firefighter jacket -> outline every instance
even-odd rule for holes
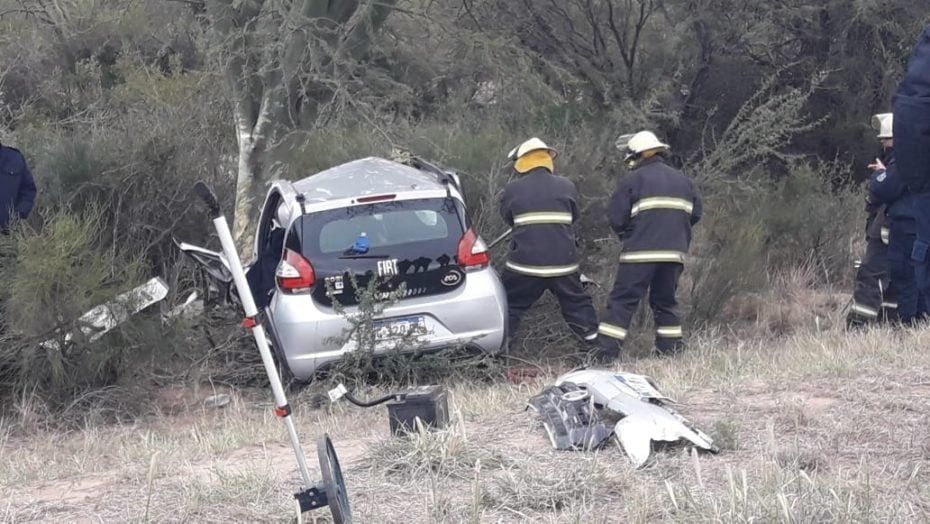
[[[866,239],[870,241],[880,241],[886,245],[889,243],[890,223],[887,213],[887,206],[892,202],[886,198],[879,198],[873,191],[873,184],[876,178],[882,175],[885,171],[875,171],[869,178],[867,184],[869,193],[866,199],[866,210],[867,214],[866,229]],[[886,148],[880,154],[880,160],[887,166],[891,166],[894,162],[893,148]],[[886,194],[889,189],[886,187],[883,190]]]
[[[659,155],[640,162],[631,173],[620,181],[618,188],[611,198],[608,211],[610,225],[623,243],[620,263],[652,263],[661,262],[684,263],[691,239],[691,227],[699,221],[702,215],[702,205],[700,197],[692,181],[680,172],[669,165]]]
[[[886,169],[873,174],[869,181],[869,193],[871,202],[883,206],[887,217],[884,221],[894,226],[901,235],[916,235],[916,222],[914,212],[915,204],[913,194],[909,191],[895,162],[891,160]],[[887,225],[883,231],[882,239],[884,243],[888,243]]]
[[[907,70],[894,97],[893,106],[894,122],[893,131],[897,162],[906,185],[915,193],[930,193],[930,26],[926,26],[912,52]],[[930,215],[930,210],[918,209],[920,215]]]
[[[911,55],[906,73],[899,86],[893,100],[894,126],[893,130],[896,153],[897,165],[905,184],[913,194],[913,209],[917,237],[912,252],[912,259],[916,263],[917,283],[922,292],[930,293],[930,26],[927,26],[919,38]]]
[[[554,174],[543,168],[535,168],[506,186],[500,201],[500,211],[504,221],[512,227],[511,249],[506,266],[509,270],[525,275],[539,277],[560,277],[577,272],[579,268],[577,257],[574,223],[578,220],[577,192],[573,183],[568,179]]]

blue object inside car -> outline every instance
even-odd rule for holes
[[[365,232],[361,232],[356,238],[351,248],[351,252],[358,254],[363,254],[367,253],[370,249],[370,241]]]

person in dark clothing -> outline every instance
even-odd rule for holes
[[[249,268],[246,273],[247,280],[257,307],[261,309],[269,305],[271,301],[272,295],[276,288],[275,277],[275,272],[281,260],[284,247],[285,235],[289,216],[286,204],[281,204],[278,209],[270,231],[260,247],[256,261]]]
[[[924,296],[930,296],[930,26],[927,26],[916,43],[905,74],[895,95],[893,105],[896,166],[904,184],[911,192],[911,208],[915,220],[916,238],[911,255],[916,265],[915,269],[918,288]]]
[[[887,202],[875,198],[870,192],[866,200],[867,219],[866,224],[866,236],[867,244],[865,256],[857,270],[853,299],[847,318],[847,328],[860,327],[874,321],[893,321],[897,319],[896,283],[890,275],[888,253],[890,229],[886,211]],[[892,114],[880,114],[874,116],[872,120],[873,127],[878,131],[878,138],[882,145],[882,151],[875,163],[869,166],[873,173],[870,179],[870,186],[876,177],[883,176],[885,165],[893,162],[892,121]]]
[[[571,181],[554,173],[554,158],[557,153],[538,138],[532,138],[509,153],[515,171],[521,175],[505,187],[500,203],[500,212],[504,221],[512,228],[509,257],[501,278],[507,293],[510,334],[516,334],[523,316],[548,289],[558,299],[563,317],[573,332],[592,344],[598,337],[596,312],[591,297],[586,293],[580,278],[574,225],[579,217],[576,188]]]
[[[33,208],[37,190],[32,176],[29,170],[24,157],[19,150],[0,143],[0,232],[8,235],[10,220],[13,216],[23,219],[27,218]]]
[[[275,289],[275,271],[281,259],[286,231],[282,228],[275,228],[270,231],[256,261],[248,270],[246,276],[253,294],[253,298],[258,308],[263,308],[270,304],[272,293]]]
[[[889,226],[887,257],[891,279],[897,291],[897,312],[900,322],[905,325],[912,325],[927,316],[927,305],[917,285],[915,263],[910,259],[916,237],[916,222],[913,211],[914,201],[913,195],[908,189],[898,169],[893,155],[889,152],[893,145],[889,139],[886,145],[889,151],[885,161],[878,160],[876,174],[871,177],[869,183],[870,201],[880,206],[886,215]]]
[[[665,161],[664,156],[670,146],[659,141],[652,132],[644,131],[632,136],[626,146],[626,159],[634,170],[620,181],[618,188],[611,198],[608,210],[610,225],[623,244],[614,286],[610,294],[606,316],[598,328],[602,359],[616,358],[628,333],[631,320],[640,302],[648,293],[656,328],[656,349],[664,355],[683,349],[683,332],[677,306],[676,291],[691,240],[691,229],[702,217],[701,199],[692,181]]]

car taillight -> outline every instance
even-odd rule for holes
[[[458,244],[457,257],[457,261],[460,266],[466,269],[479,269],[490,265],[490,255],[486,245],[473,229],[469,228],[463,236]]]
[[[278,265],[275,272],[276,281],[279,289],[286,293],[298,293],[303,291],[307,291],[315,284],[315,273],[313,268],[309,261],[300,254],[292,250],[286,249],[284,257]]]

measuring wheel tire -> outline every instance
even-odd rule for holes
[[[331,440],[328,434],[324,434],[317,442],[318,457],[328,504],[334,520],[335,524],[349,524],[353,521],[345,483],[337,456]]]

